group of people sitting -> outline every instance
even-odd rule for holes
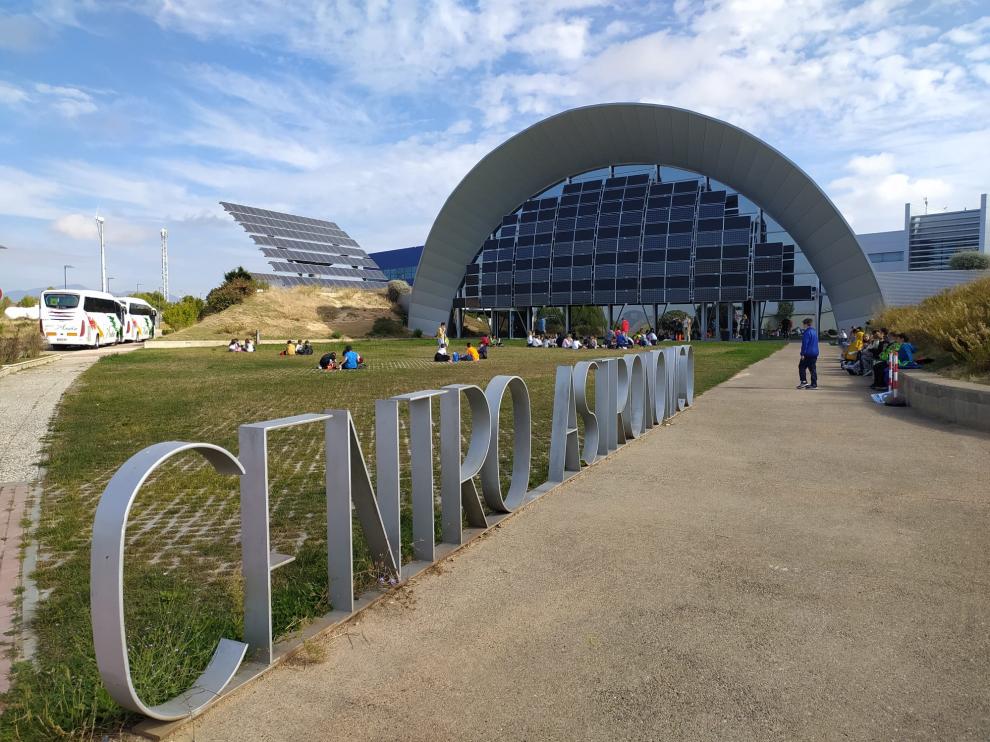
[[[282,356],[303,355],[313,355],[314,351],[309,340],[290,340],[286,340],[286,345],[284,350],[278,355]]]
[[[318,368],[322,371],[349,370],[356,370],[365,368],[366,366],[364,358],[354,350],[351,345],[346,345],[342,354],[339,360],[336,352],[330,351],[322,355],[318,362]]]
[[[449,351],[446,339],[445,337],[442,342],[438,339],[437,349],[434,356],[434,361],[441,363],[472,362],[488,359],[488,350],[492,345],[491,339],[486,335],[482,337],[477,349],[471,342],[467,342],[463,353],[453,352]]]
[[[852,375],[865,375],[872,374],[873,381],[870,388],[879,391],[886,391],[889,386],[889,367],[891,356],[896,353],[899,368],[917,368],[929,360],[916,358],[917,351],[906,334],[890,331],[886,328],[872,330],[868,337],[866,329],[856,326],[848,334],[843,330],[840,334],[840,341],[844,347],[841,363],[842,368]]]
[[[228,352],[255,352],[255,345],[253,340],[249,338],[245,338],[243,342],[240,341],[234,337],[228,345]]]
[[[618,327],[601,338],[595,335],[587,335],[580,339],[573,333],[558,332],[556,336],[530,333],[527,337],[527,346],[537,348],[592,349],[620,349],[636,347],[649,347],[657,344],[661,340],[652,327],[633,334]]]

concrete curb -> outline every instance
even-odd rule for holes
[[[24,370],[34,367],[54,362],[60,357],[56,354],[46,354],[36,358],[12,364],[4,365],[0,366],[0,378]]]
[[[985,385],[945,378],[930,372],[913,370],[901,372],[901,388],[908,405],[922,414],[939,420],[990,433],[990,385]]]

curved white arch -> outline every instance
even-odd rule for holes
[[[730,124],[692,111],[667,106],[637,103],[617,103],[582,107],[556,114],[518,133],[485,156],[463,179],[448,198],[430,230],[416,274],[409,312],[409,327],[431,333],[447,318],[466,266],[503,217],[534,194],[571,175],[617,164],[651,162],[689,170],[716,179],[761,205],[796,241],[823,283],[839,326],[862,322],[882,305],[882,296],[875,277],[848,223],[821,188],[791,160],[753,135]]]

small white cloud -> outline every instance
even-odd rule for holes
[[[944,38],[953,43],[960,45],[972,45],[986,42],[990,31],[990,16],[986,16],[968,24],[954,28],[944,34]]]
[[[90,94],[77,88],[64,86],[54,86],[43,83],[35,84],[35,90],[40,94],[51,100],[51,106],[65,117],[70,119],[96,111],[97,107]]]
[[[94,215],[87,215],[76,213],[70,213],[59,217],[52,222],[51,226],[53,230],[74,240],[94,240],[99,238]],[[123,244],[130,244],[149,239],[150,230],[130,223],[119,218],[106,217],[104,231],[107,242],[115,242]]]
[[[28,97],[25,91],[17,87],[0,81],[0,104],[11,105],[25,101]]]
[[[52,223],[52,227],[56,232],[77,240],[85,240],[96,238],[98,234],[95,222],[95,217],[91,216],[85,216],[81,214],[68,214],[58,218]]]

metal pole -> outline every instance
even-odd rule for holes
[[[168,302],[169,291],[168,280],[168,263],[167,244],[168,232],[167,228],[162,228],[160,232],[161,238],[162,281],[162,291],[165,301]]]
[[[821,321],[823,301],[822,296],[822,284],[820,279],[818,283],[817,304],[817,314],[816,327],[818,332],[821,333]]]
[[[101,287],[101,291],[105,293],[108,292],[108,284],[106,272],[105,250],[104,229],[104,218],[100,216],[95,216],[98,231],[100,246]]]

